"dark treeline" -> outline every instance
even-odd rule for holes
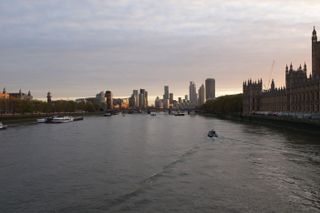
[[[53,101],[49,103],[43,101],[35,100],[30,101],[26,100],[12,99],[4,99],[0,101],[0,114],[13,114],[18,113],[22,114],[27,113],[44,113],[67,112],[77,112],[81,111],[90,112],[96,112],[101,110],[101,106],[98,104],[90,102],[84,103],[78,103],[74,101],[69,101],[63,100]]]
[[[200,107],[200,110],[206,113],[220,114],[224,115],[237,114],[237,115],[241,114],[242,110],[243,98],[242,94],[237,94],[235,95],[228,95],[219,97],[214,100],[207,101],[205,104]]]

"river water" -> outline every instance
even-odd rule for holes
[[[0,131],[0,212],[184,212],[320,212],[320,145],[318,136],[314,136],[303,133],[199,116],[191,116],[177,117],[166,115],[151,116],[142,114],[110,117],[86,117],[84,121],[61,124],[41,124],[21,126]],[[220,137],[214,139],[207,138],[207,131],[214,128]]]

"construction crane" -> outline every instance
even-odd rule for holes
[[[269,76],[268,85],[269,86],[271,84],[271,80],[275,65],[275,60],[273,60],[270,72]],[[265,90],[269,87],[266,87],[266,85],[264,85]]]

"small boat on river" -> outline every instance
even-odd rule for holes
[[[109,117],[113,115],[109,112],[108,112],[104,114],[105,117]]]
[[[73,121],[77,121],[84,120],[84,117],[80,116],[76,116],[78,117],[73,117]]]
[[[80,116],[76,117],[68,116],[55,116],[53,117],[49,117],[39,118],[37,119],[37,123],[65,123],[73,121],[77,121],[84,120],[84,117]]]
[[[176,116],[185,116],[185,114],[183,112],[177,111],[178,112],[174,112],[173,115]]]
[[[212,138],[213,137],[218,137],[218,136],[214,130],[210,130],[208,133],[208,137]]]
[[[8,126],[7,125],[3,125],[1,121],[0,123],[0,130],[3,130],[7,128]]]
[[[37,121],[37,123],[46,123],[48,119],[49,118],[38,118]]]
[[[71,122],[75,119],[71,116],[55,116],[57,117],[53,117],[51,121],[50,119],[50,123],[64,123]]]

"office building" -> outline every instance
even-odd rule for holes
[[[203,105],[205,102],[205,89],[203,84],[202,84],[198,91],[198,103],[199,105]]]
[[[206,97],[206,101],[210,100],[214,100],[215,98],[215,79],[211,78],[209,78],[205,80],[205,89]]]
[[[106,104],[107,110],[112,110],[113,108],[113,96],[111,91],[106,91],[105,95],[106,99]]]
[[[192,81],[190,81],[189,90],[190,103],[193,107],[197,106],[197,99],[196,86],[194,82]]]
[[[165,85],[167,86],[164,86],[164,92],[163,99],[169,99],[169,86]]]

